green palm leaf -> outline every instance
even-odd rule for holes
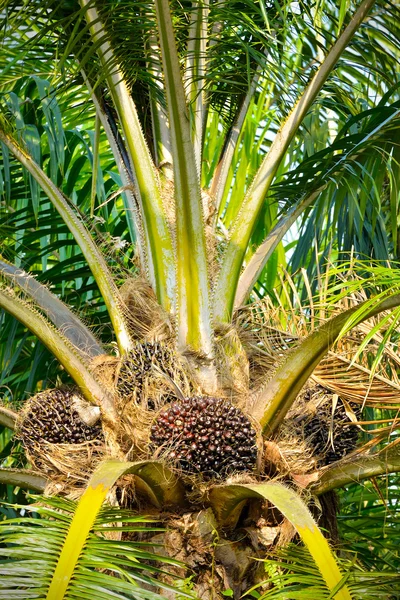
[[[60,499],[43,499],[43,504],[30,506],[28,511],[37,513],[41,518],[18,518],[0,522],[0,540],[8,545],[2,552],[0,598],[9,598],[10,594],[19,597],[31,598],[41,596],[51,599],[84,597],[95,590],[98,598],[145,598],[149,599],[163,598],[156,593],[147,591],[140,584],[151,584],[154,589],[161,588],[175,591],[173,587],[155,580],[152,576],[162,570],[148,564],[147,560],[176,565],[173,560],[156,555],[146,547],[146,543],[120,540],[112,541],[106,537],[114,531],[121,533],[121,522],[124,526],[123,530],[131,532],[152,532],[146,526],[150,521],[144,517],[132,516],[129,512],[111,508],[99,512],[105,498],[111,487],[120,475],[128,472],[137,473],[161,499],[167,504],[179,494],[177,486],[160,487],[157,465],[110,462],[102,464],[93,475],[79,503]],[[40,556],[31,559],[38,545],[41,549]],[[164,471],[162,477],[165,481],[166,475]],[[191,596],[183,593],[183,597]]]
[[[307,549],[290,544],[289,546],[276,552],[276,558],[265,563],[265,569],[268,576],[269,591],[264,592],[260,590],[259,600],[276,599],[307,599],[311,600],[315,598],[326,600],[338,597],[335,593],[329,590],[315,566]],[[339,559],[342,568],[346,573],[345,577],[347,585],[354,598],[372,600],[376,598],[396,598],[396,595],[391,596],[400,581],[397,573],[388,571],[371,573],[365,570],[360,564],[349,557],[348,559]],[[253,591],[261,589],[263,584],[253,587]]]

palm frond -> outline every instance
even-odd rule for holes
[[[319,68],[297,101],[275,137],[246,194],[237,217],[231,229],[229,242],[222,263],[217,282],[214,308],[215,318],[225,322],[230,319],[233,307],[234,297],[245,253],[266,195],[289,145],[310,107],[341,55],[372,6],[373,1],[367,0],[359,6],[346,28],[332,47]]]
[[[297,245],[291,259],[291,266],[295,270],[304,263],[306,251],[310,255],[312,242],[309,238],[311,234],[311,228],[317,218],[329,220],[324,225],[324,236],[328,237],[332,246],[332,233],[336,237],[339,250],[351,250],[352,231],[356,225],[349,221],[345,240],[343,231],[339,228],[339,220],[344,207],[340,210],[336,208],[334,212],[324,211],[322,207],[329,204],[334,196],[345,195],[347,199],[341,197],[341,202],[345,203],[349,219],[355,220],[357,229],[357,239],[363,239],[362,230],[367,206],[376,206],[376,218],[368,220],[373,223],[370,234],[371,244],[379,227],[385,231],[379,219],[380,206],[382,201],[377,190],[384,190],[385,197],[388,193],[395,194],[396,186],[393,180],[389,191],[385,173],[390,174],[397,167],[393,157],[396,146],[396,137],[399,124],[399,102],[389,105],[383,105],[359,114],[356,120],[353,116],[339,134],[336,141],[321,152],[317,152],[302,162],[296,169],[286,172],[283,176],[272,188],[270,202],[284,201],[284,209],[275,226],[271,228],[266,238],[253,254],[240,278],[235,300],[236,309],[243,303],[255,284],[272,253],[293,224],[302,215],[302,223],[306,223],[307,230],[303,230],[302,242]],[[323,237],[319,236],[320,252],[325,244]],[[361,249],[357,242],[355,249],[358,253]],[[354,205],[352,210],[348,210],[350,201]],[[384,245],[388,254],[388,241]],[[362,180],[361,189],[353,188],[360,185]],[[355,123],[358,131],[354,133]]]
[[[72,208],[70,203],[35,161],[25,151],[11,135],[1,129],[0,138],[31,175],[37,184],[41,186],[77,241],[98,284],[109,312],[120,347],[121,352],[127,352],[131,346],[131,342],[122,311],[117,292],[105,260],[95,244],[83,222]]]
[[[218,525],[243,526],[244,536],[232,542],[237,547],[260,549],[262,520],[255,504],[241,514],[246,500],[271,501],[294,523],[318,563],[322,580],[305,559],[297,582],[295,566],[287,587],[280,567],[269,563],[274,592],[284,597],[376,597],[377,587],[369,586],[362,564],[376,565],[378,583],[384,570],[397,586],[392,572],[398,559],[381,516],[394,504],[392,531],[397,534],[393,489],[385,490],[385,469],[393,470],[386,485],[398,489],[400,392],[397,313],[387,312],[399,300],[397,276],[348,273],[330,270],[329,260],[343,267],[351,252],[387,259],[399,255],[398,215],[399,203],[399,7],[387,0],[301,1],[203,0],[199,2],[106,0],[33,0],[22,5],[18,0],[7,0],[0,25],[0,105],[12,128],[0,141],[0,230],[6,275],[0,296],[4,307],[24,323],[0,312],[0,384],[4,396],[0,419],[1,493],[25,503],[18,486],[34,485],[35,479],[16,469],[27,466],[11,430],[16,408],[33,392],[73,379],[103,410],[104,448],[111,456],[149,459],[138,463],[102,465],[77,506],[66,500],[37,500],[41,517],[26,521],[6,507],[1,513],[18,518],[1,529],[11,541],[5,544],[6,596],[149,598],[159,592],[168,559],[158,559],[148,537],[151,523],[138,532],[106,525],[132,518],[110,507],[93,524],[102,501],[118,475],[128,470],[125,480],[158,511],[169,505],[192,510],[207,502],[212,532],[207,531],[211,568],[193,575],[198,586],[221,577],[221,592],[230,575],[214,531]],[[281,426],[274,440],[260,430],[258,467],[219,486],[196,477],[180,478],[181,454],[155,449],[153,419],[163,419],[170,430],[182,426],[184,442],[191,440],[174,397],[210,394],[210,376],[217,372],[220,384],[212,393],[237,405],[271,430]],[[358,512],[359,538],[345,520],[342,531],[357,543],[361,558],[339,564],[295,491],[274,481],[265,483],[261,464],[309,497],[362,480],[369,494],[350,498],[349,511]],[[127,363],[131,334],[148,359],[139,366],[159,373],[156,353],[165,343],[175,365],[156,389],[157,399],[148,398],[146,376],[136,375],[133,354],[129,399],[119,377]],[[96,358],[96,370],[71,336],[75,314],[86,322],[79,330],[110,356]],[[76,460],[74,447],[65,445],[68,461],[48,489],[67,489]],[[125,329],[110,325],[107,310],[114,301]],[[183,528],[202,519],[184,514],[173,519],[173,527]],[[26,330],[30,325],[66,369]],[[248,583],[230,580],[233,596],[240,595]],[[29,298],[50,291],[37,310]],[[36,536],[44,556],[29,556]],[[298,453],[290,463],[284,437]],[[336,281],[348,278],[347,300]],[[108,279],[99,288],[97,262]],[[266,455],[271,447],[282,454],[280,462]],[[214,456],[230,446],[209,444]],[[261,301],[242,307],[252,292]],[[153,413],[171,402],[170,415]],[[214,292],[214,324],[208,297]],[[124,281],[125,306],[117,290]],[[56,313],[47,310],[47,300],[58,307]],[[308,376],[311,383],[295,397]],[[256,569],[248,568],[249,586]],[[351,330],[342,329],[349,315]],[[36,277],[28,286],[26,272]],[[295,461],[304,447],[304,461]],[[261,452],[262,434],[268,451]],[[359,302],[368,308],[357,314]],[[54,334],[52,320],[62,330]],[[155,355],[146,352],[154,342]]]
[[[356,552],[359,560],[365,568],[375,571],[398,570],[399,558],[399,509],[400,511],[397,489],[399,478],[398,474],[384,475],[365,482],[361,485],[353,483],[340,491],[340,512],[338,516],[338,528],[344,544],[350,552]]]
[[[100,354],[104,354],[104,350],[90,331],[59,299],[33,277],[22,270],[9,263],[0,257],[0,274],[11,283],[22,289],[36,304],[53,323],[71,342],[84,355],[86,354],[92,357]]]
[[[42,341],[67,369],[70,374],[78,384],[88,401],[103,407],[104,410],[112,419],[115,415],[115,408],[113,399],[107,390],[98,382],[89,368],[87,363],[68,339],[61,333],[32,305],[15,295],[12,289],[3,287],[0,291],[0,306],[29,328]]]
[[[192,141],[184,89],[180,74],[179,61],[169,5],[166,0],[155,0],[157,26],[164,68],[173,160],[175,190],[176,238],[177,258],[177,314],[178,342],[181,348],[188,347],[207,356],[211,355],[212,345],[210,306],[206,251],[200,183],[200,174],[197,170],[195,152]]]
[[[338,596],[327,587],[311,558],[310,554],[307,549],[292,544],[275,552],[275,558],[265,561],[265,570],[269,580],[256,586],[249,592],[259,590],[258,600],[277,599],[315,599],[328,600]],[[358,562],[356,555],[352,561],[351,556],[346,559],[339,559],[339,563],[345,573],[344,578],[353,598],[371,600],[376,598],[397,599],[399,596],[395,591],[399,583],[399,576],[396,571],[370,572]],[[270,589],[266,591],[260,590],[267,582]]]
[[[46,280],[51,279],[53,289],[79,310],[85,305],[85,311],[97,314],[96,320],[104,321],[104,306],[84,258],[56,212],[46,200],[44,195],[40,194],[40,210],[38,214],[29,198],[29,181],[17,162],[6,155],[6,149],[3,145],[3,172],[10,189],[5,195],[6,203],[2,208],[1,223],[7,241],[3,247],[3,254],[18,266],[22,266],[20,261],[23,256],[23,267]],[[87,98],[82,100],[75,88],[57,103],[53,92],[46,82],[25,78],[19,82],[19,97],[17,105],[21,122],[44,133],[41,137],[41,167],[60,188],[63,193],[70,197],[79,215],[90,212],[90,192],[92,185],[91,165],[93,161],[90,123],[93,113],[87,110]],[[121,252],[114,249],[118,243],[121,249],[126,245],[128,229],[120,199],[111,203],[115,189],[112,168],[112,157],[102,138],[100,148],[102,174],[97,179],[98,196],[93,219],[83,218],[84,222],[107,257],[108,266],[112,268],[113,275],[119,278],[124,275],[125,267],[122,263],[130,256],[129,247],[121,261]],[[42,107],[44,101],[57,113],[62,112],[64,129],[58,140],[59,150],[55,153],[53,138],[50,134],[51,128]],[[47,89],[47,95],[42,101],[38,96],[38,84]],[[75,129],[78,117],[84,124],[89,118],[88,129]],[[78,296],[75,291],[78,286],[80,291]]]
[[[378,477],[390,472],[397,473],[400,471],[400,455],[398,449],[398,445],[395,441],[394,443],[383,448],[380,452],[367,454],[346,458],[320,471],[315,478],[313,474],[308,475],[310,481],[315,480],[312,484],[313,491],[319,495],[323,494],[331,490],[342,488],[351,483],[365,480],[365,479]]]
[[[159,600],[163,597],[155,591],[161,588],[166,590],[177,591],[174,587],[154,580],[165,564],[180,565],[175,561],[154,553],[151,542],[142,541],[141,537],[160,530],[152,519],[113,507],[105,507],[98,515],[90,530],[67,591],[67,596],[72,599],[90,596],[95,591],[97,598],[107,598]],[[77,506],[76,502],[60,498],[34,497],[35,503],[27,506],[14,506],[15,509],[24,509],[27,516],[4,520],[0,523],[0,540],[8,546],[3,548],[0,569],[2,580],[0,598],[8,599],[12,596],[22,598],[49,597],[49,585],[68,530],[72,522]],[[191,597],[182,592],[182,597]]]
[[[310,390],[305,392],[308,408],[314,415],[328,400],[332,405],[332,417],[335,421],[335,427],[343,428],[343,436],[348,431],[359,438],[355,456],[364,451],[369,452],[374,448],[387,446],[395,439],[399,421],[400,389],[397,374],[398,365],[397,346],[398,327],[391,328],[391,337],[386,340],[380,364],[374,366],[374,359],[382,343],[383,336],[380,331],[382,318],[381,314],[360,323],[344,336],[339,338],[335,345],[314,369],[310,376]],[[311,285],[304,270],[292,278],[287,272],[281,276],[281,289],[275,291],[275,299],[267,297],[239,312],[238,317],[241,327],[247,328],[251,326],[256,337],[249,350],[255,361],[261,360],[266,373],[255,371],[251,383],[255,399],[260,388],[270,389],[277,363],[281,364],[285,356],[289,358],[301,342],[334,316],[356,306],[367,299],[367,293],[360,287],[350,296],[336,296],[338,290],[335,278],[332,278],[332,294],[330,290],[330,271],[338,271],[332,267],[320,278],[318,295],[312,296]],[[335,398],[340,398],[338,407],[348,418],[343,422],[337,413]],[[384,318],[388,323],[395,322],[396,315],[383,312]],[[366,336],[369,340],[362,355],[357,351]],[[295,411],[300,409],[301,404],[297,403]],[[327,303],[327,298],[332,298],[331,303]],[[306,299],[301,297],[303,291]]]
[[[31,334],[16,320],[3,310],[0,314],[1,329],[0,334],[0,383],[2,387],[2,403],[11,408],[19,408],[22,402],[39,388],[53,385],[57,377],[65,383],[69,376],[40,341]]]
[[[47,480],[39,473],[34,472],[30,469],[23,469],[3,468],[0,468],[0,483],[37,492],[44,492],[47,482]]]
[[[153,552],[140,549],[141,543],[121,539],[121,524],[129,523],[128,532],[147,532],[147,528],[136,524],[148,524],[150,520],[112,507],[101,510],[102,505],[111,488],[120,476],[127,473],[133,473],[145,483],[155,503],[160,506],[174,502],[181,496],[181,489],[172,472],[166,472],[162,465],[154,462],[130,463],[112,460],[101,463],[92,475],[79,503],[59,498],[45,499],[37,505],[28,507],[42,518],[11,519],[0,523],[0,541],[7,544],[0,567],[2,578],[0,598],[6,598],[8,594],[22,589],[27,599],[38,594],[50,600],[56,600],[61,594],[73,598],[83,597],[94,588],[101,599],[113,594],[117,598],[160,598],[159,594],[149,593],[140,584],[144,583],[153,587],[175,591],[173,587],[154,580],[152,574],[163,572],[157,566],[148,564],[147,560],[170,564],[178,564],[174,560],[157,556]],[[42,550],[39,558],[32,559],[32,549],[39,544]],[[113,537],[113,531],[117,531],[119,535]],[[35,474],[30,478],[35,484]],[[31,477],[25,474],[25,480]],[[184,593],[182,597],[191,597]]]
[[[359,322],[387,310],[398,307],[400,299],[400,294],[387,295],[384,299],[380,298],[372,303],[367,302],[366,311],[359,307],[353,307],[331,318],[303,340],[287,354],[269,379],[268,384],[258,395],[254,408],[254,412],[258,417],[263,428],[272,431],[280,424],[295,400],[298,393],[308,378],[324,356],[339,337],[343,329],[347,329],[347,321],[352,322],[353,326]]]

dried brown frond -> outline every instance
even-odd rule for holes
[[[379,374],[372,375],[371,370],[359,363],[352,363],[350,359],[335,352],[331,352],[318,366],[312,375],[312,379],[316,382],[347,400],[363,405],[384,407],[388,409],[396,408],[400,408],[400,385],[396,382],[383,375]]]
[[[319,281],[318,295],[314,298],[311,293],[311,286],[304,271],[297,275],[296,281],[285,272],[281,277],[281,289],[274,299],[267,297],[243,308],[237,313],[237,324],[240,337],[249,357],[250,373],[250,387],[253,394],[266,385],[284,356],[305,337],[333,316],[367,299],[366,293],[361,289],[345,298],[340,298],[335,304],[328,296],[328,283],[329,273]],[[385,343],[381,361],[372,372],[371,365],[385,334],[376,327],[383,315],[370,319],[358,325],[336,343],[335,347],[318,365],[310,379],[341,398],[345,402],[355,403],[361,406],[369,406],[389,411],[375,433],[380,434],[385,422],[389,426],[398,426],[400,406],[400,397],[399,358],[397,348],[398,328],[393,329],[393,338]],[[365,338],[372,330],[374,334],[361,355],[357,356],[358,349]],[[303,302],[296,291],[302,287],[307,290],[307,299]],[[391,326],[391,318],[389,317],[385,327]],[[349,273],[349,278],[357,275]]]
[[[263,300],[244,307],[236,314],[235,323],[239,338],[248,358],[249,364],[249,387],[252,392],[259,390],[268,380],[287,352],[298,343],[299,336],[290,332],[284,332],[279,323],[279,310],[272,303],[271,298],[264,298]]]

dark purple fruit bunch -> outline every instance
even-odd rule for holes
[[[201,473],[206,480],[214,477],[223,477],[235,472],[252,471],[256,467],[257,455],[256,434],[249,420],[241,411],[226,400],[208,397],[195,397],[174,402],[161,411],[151,429],[151,442],[154,449],[162,448],[165,458],[175,462],[180,468],[190,473]]]
[[[76,444],[103,438],[101,425],[97,423],[91,427],[84,423],[73,405],[74,391],[67,389],[54,389],[42,392],[33,397],[24,409],[18,429],[19,437],[27,448],[43,440],[55,444]]]
[[[117,388],[119,393],[124,396],[131,396],[135,390],[139,394],[141,393],[146,380],[151,375],[153,365],[157,366],[160,370],[172,376],[171,370],[172,360],[170,351],[161,342],[151,342],[147,343],[140,343],[135,346],[133,350],[128,353],[123,360],[118,377]]]
[[[345,457],[356,448],[359,432],[356,426],[351,425],[342,402],[338,404],[334,413],[333,427],[331,423],[332,419],[332,407],[330,403],[326,403],[319,408],[318,412],[306,421],[304,425],[304,434],[318,459],[319,466],[325,466],[337,461]],[[361,418],[361,409],[356,405],[350,405],[357,418]]]

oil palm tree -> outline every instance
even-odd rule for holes
[[[15,394],[41,390],[16,413],[6,405],[0,410],[3,427],[17,431],[33,470],[3,469],[1,481],[73,499],[83,495],[62,545],[64,558],[86,514],[87,535],[104,498],[130,507],[138,495],[159,508],[168,507],[176,531],[165,535],[166,549],[178,539],[185,548],[185,522],[209,548],[194,555],[196,593],[221,594],[225,585],[238,598],[258,576],[247,544],[236,554],[238,527],[246,527],[259,541],[262,522],[276,533],[285,529],[280,517],[268,522],[265,501],[274,504],[294,526],[307,544],[330,590],[336,587],[337,597],[351,598],[349,589],[300,495],[305,486],[318,496],[355,480],[399,470],[400,461],[391,434],[399,386],[392,376],[397,366],[389,343],[382,369],[372,380],[368,352],[354,360],[354,339],[345,336],[341,354],[326,354],[349,323],[362,336],[362,322],[369,321],[371,352],[381,340],[375,318],[380,312],[395,336],[395,318],[387,312],[399,305],[398,285],[385,286],[359,310],[352,299],[328,306],[320,286],[321,304],[317,308],[307,275],[298,286],[311,300],[310,307],[288,300],[300,279],[284,278],[274,301],[270,297],[279,280],[277,264],[285,265],[284,240],[295,222],[306,231],[294,247],[294,264],[301,259],[311,275],[328,256],[355,247],[358,254],[375,249],[374,234],[385,240],[385,258],[397,257],[398,151],[395,141],[399,123],[397,6],[368,0],[351,7],[346,2],[292,3],[213,2],[178,4],[166,2],[48,2],[6,2],[3,12],[2,109],[1,123],[3,216],[0,305],[34,335],[59,362],[57,389],[48,389],[55,364],[42,375],[48,356],[29,334],[5,318],[3,361],[15,364]],[[347,461],[355,436],[343,444],[328,412],[310,401],[310,385],[301,392],[311,374],[313,383],[342,397],[341,420],[361,421],[354,403],[368,404],[383,417],[365,446]],[[51,580],[43,579],[48,599],[54,596],[66,562],[60,560]],[[309,253],[316,232],[323,255],[316,260]],[[346,209],[351,219],[352,235],[343,235]],[[382,203],[390,207],[392,224],[379,214]],[[67,587],[77,574],[72,561],[64,582]],[[272,480],[276,476],[298,487],[298,493]],[[357,377],[358,387],[348,392],[349,377]],[[6,593],[19,585],[13,574]]]

